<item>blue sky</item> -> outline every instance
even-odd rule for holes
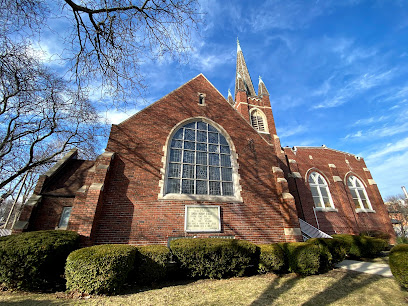
[[[198,74],[203,73],[226,98],[229,87],[233,93],[235,77],[236,42],[238,36],[255,88],[260,74],[269,91],[277,129],[283,146],[326,146],[363,157],[375,180],[383,197],[402,193],[400,186],[408,185],[408,3],[404,1],[287,1],[239,1],[229,0],[217,1],[207,0],[201,2],[201,8],[205,14],[205,21],[198,34],[193,37],[193,49],[188,63],[173,62],[168,59],[142,65],[148,90],[146,101],[140,102],[138,107],[125,111],[108,111],[108,117],[114,123],[118,123],[146,105],[155,101],[183,84]]]

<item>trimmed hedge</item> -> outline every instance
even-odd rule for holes
[[[36,290],[53,289],[64,284],[64,280],[62,276],[64,272],[64,267],[67,256],[79,246],[79,235],[71,231],[34,231],[10,236],[6,239],[2,239],[0,243],[0,282],[11,288],[30,290]]]
[[[393,247],[390,252],[389,257],[389,263],[391,271],[395,278],[397,280],[401,287],[408,289],[408,244],[400,244]]]
[[[360,233],[360,236],[366,236],[375,238],[379,238],[387,241],[388,243],[391,237],[391,236],[389,233],[377,230],[370,230],[368,231],[364,231]]]
[[[135,257],[137,250],[134,246],[126,245],[117,245],[110,244],[106,245],[100,245],[84,248],[73,252],[68,256],[65,269],[65,274],[67,281],[67,289],[72,292],[92,294],[112,294],[120,292],[127,280],[134,267]]]
[[[330,266],[330,259],[331,255],[327,247],[322,247],[324,246],[305,242],[292,242],[290,243],[281,243],[279,244],[285,252],[285,256],[287,260],[290,272],[293,272],[304,276],[327,272]]]
[[[136,253],[135,266],[134,276],[133,277],[137,283],[142,284],[150,284],[164,280],[167,276],[168,272],[168,268],[171,254],[169,249],[165,246],[161,245],[148,245],[146,246],[138,246],[137,248],[138,252]]]
[[[278,244],[268,244],[266,245],[258,245],[260,249],[260,256],[258,270],[259,273],[275,272],[276,273],[283,272],[286,268],[284,251],[282,249]]]
[[[204,238],[186,239],[184,238],[171,241],[170,245],[172,253],[174,254],[180,264],[182,269],[187,269],[187,274],[191,277],[198,277],[219,278],[237,276],[241,276],[248,272],[252,268],[257,269],[259,257],[259,248],[255,245],[247,241],[231,239],[211,238]]]
[[[346,242],[351,245],[348,255],[352,257],[359,258],[370,258],[374,257],[382,251],[387,249],[388,245],[387,241],[383,239],[370,237],[366,236],[353,235],[343,234],[335,234],[337,235],[332,235],[334,239],[338,239]]]
[[[324,238],[313,238],[306,241],[309,243],[324,246],[322,247],[327,247],[331,255],[330,265],[333,266],[338,263],[344,260],[346,256],[349,252],[351,245],[347,242],[343,240],[338,239]]]

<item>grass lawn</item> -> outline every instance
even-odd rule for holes
[[[170,285],[155,289],[141,288],[130,291],[119,296],[101,297],[90,297],[86,299],[70,298],[64,293],[42,294],[15,292],[0,292],[0,304],[5,305],[84,305],[219,305],[325,305],[329,304],[338,305],[408,305],[408,292],[401,289],[393,278],[386,278],[375,275],[363,274],[356,272],[337,269],[324,274],[306,277],[302,278],[293,274],[278,276],[273,274],[259,275],[251,277],[220,280],[202,280],[176,285]]]

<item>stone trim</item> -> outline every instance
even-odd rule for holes
[[[334,164],[329,164],[327,165],[331,168],[336,168],[336,165]]]
[[[290,193],[282,193],[283,200],[284,199],[294,199],[293,195]]]
[[[272,167],[272,169],[273,173],[282,172],[284,171],[279,167]]]
[[[315,211],[328,212],[338,212],[338,209],[337,209],[333,207],[315,207],[315,209],[314,207]]]
[[[92,183],[90,187],[89,186],[89,190],[98,190],[103,191],[104,185],[103,183]]]
[[[368,183],[371,185],[376,185],[377,183],[372,179],[368,179]]]
[[[333,176],[333,181],[336,182],[342,182],[342,179],[338,176]]]
[[[376,211],[372,209],[357,208],[355,211],[357,212],[355,213],[376,213]]]
[[[293,172],[288,175],[289,177],[298,178],[302,178],[301,174],[298,172]]]
[[[367,168],[363,168],[363,171],[369,172],[371,171]]]
[[[44,175],[48,177],[50,177],[57,173],[66,163],[69,160],[73,158],[77,155],[77,151],[79,151],[75,148],[73,148],[54,164]]]
[[[301,233],[301,229],[299,228],[284,228],[284,233],[287,237],[289,235],[294,236],[298,236],[302,235]]]

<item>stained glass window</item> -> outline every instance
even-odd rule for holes
[[[214,127],[207,123],[202,121],[195,121],[187,124],[179,128],[175,133],[170,143],[169,160],[167,175],[166,193],[233,196],[234,195],[231,156],[231,151],[228,143],[224,136]]]

